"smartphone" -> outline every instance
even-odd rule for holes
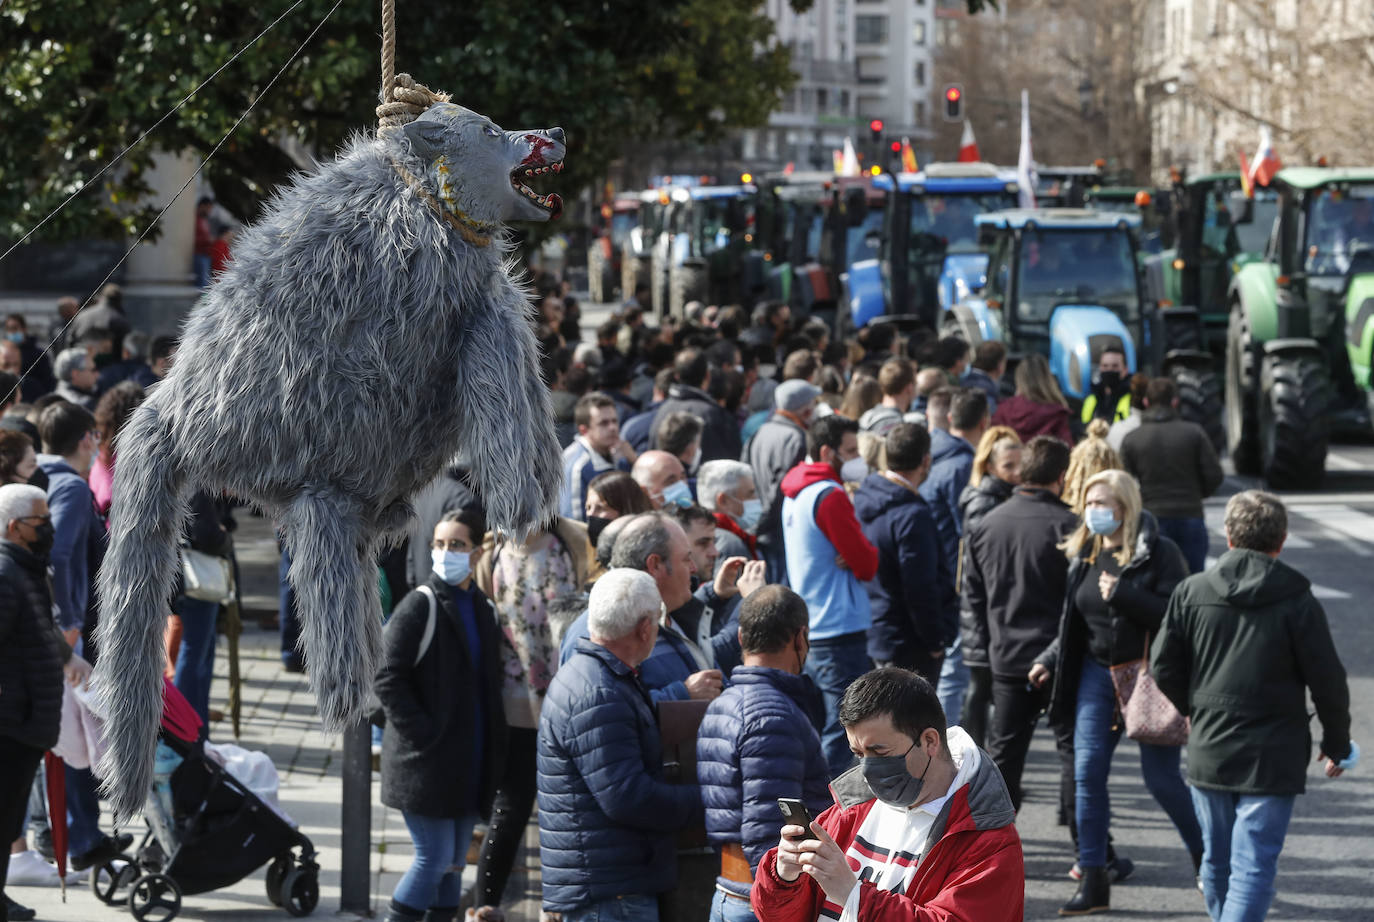
[[[777,802],[784,819],[784,825],[794,825],[799,826],[809,831],[812,818],[804,803],[800,799],[786,798],[778,798]]]

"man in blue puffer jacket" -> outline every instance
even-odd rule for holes
[[[707,835],[721,849],[721,867],[710,918],[734,922],[754,921],[749,898],[754,871],[764,854],[776,843],[782,820],[775,800],[781,797],[802,799],[816,817],[833,802],[827,790],[828,768],[813,722],[823,719],[823,702],[801,674],[808,649],[808,610],[802,598],[786,587],[774,585],[755,590],[740,606],[739,631],[744,663],[733,671],[732,684],[708,707],[697,740],[698,776],[705,806]]]
[[[653,649],[663,608],[654,580],[648,573],[623,568],[611,570],[595,583],[589,598],[589,639],[578,639],[575,654],[562,666],[549,687],[541,713],[537,749],[537,780],[544,911],[561,913],[564,922],[605,919],[658,921],[658,896],[674,889],[677,877],[675,845],[678,830],[701,820],[701,790],[693,785],[673,785],[663,780],[661,742],[652,702],[636,671]]]

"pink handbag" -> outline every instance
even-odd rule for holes
[[[1127,736],[1140,742],[1163,746],[1182,746],[1188,741],[1190,723],[1163,693],[1149,673],[1148,653],[1151,641],[1147,634],[1145,642],[1145,658],[1111,667],[1111,675]]]

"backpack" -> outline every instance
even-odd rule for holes
[[[427,585],[421,585],[416,589],[427,598],[428,606],[426,621],[412,666],[418,666],[431,646],[437,622],[437,599],[432,589]],[[384,728],[386,724],[385,712],[376,696],[375,690],[369,693],[369,721],[373,726]]]

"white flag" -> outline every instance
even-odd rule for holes
[[[1032,151],[1029,106],[1029,95],[1027,90],[1023,90],[1021,100],[1022,110],[1020,146],[1018,161],[1017,178],[1019,189],[1019,205],[1024,208],[1035,208],[1035,189],[1038,181],[1035,169]]]
[[[856,177],[860,175],[860,167],[855,149],[851,139],[847,136],[844,142],[841,175],[846,176]]]

